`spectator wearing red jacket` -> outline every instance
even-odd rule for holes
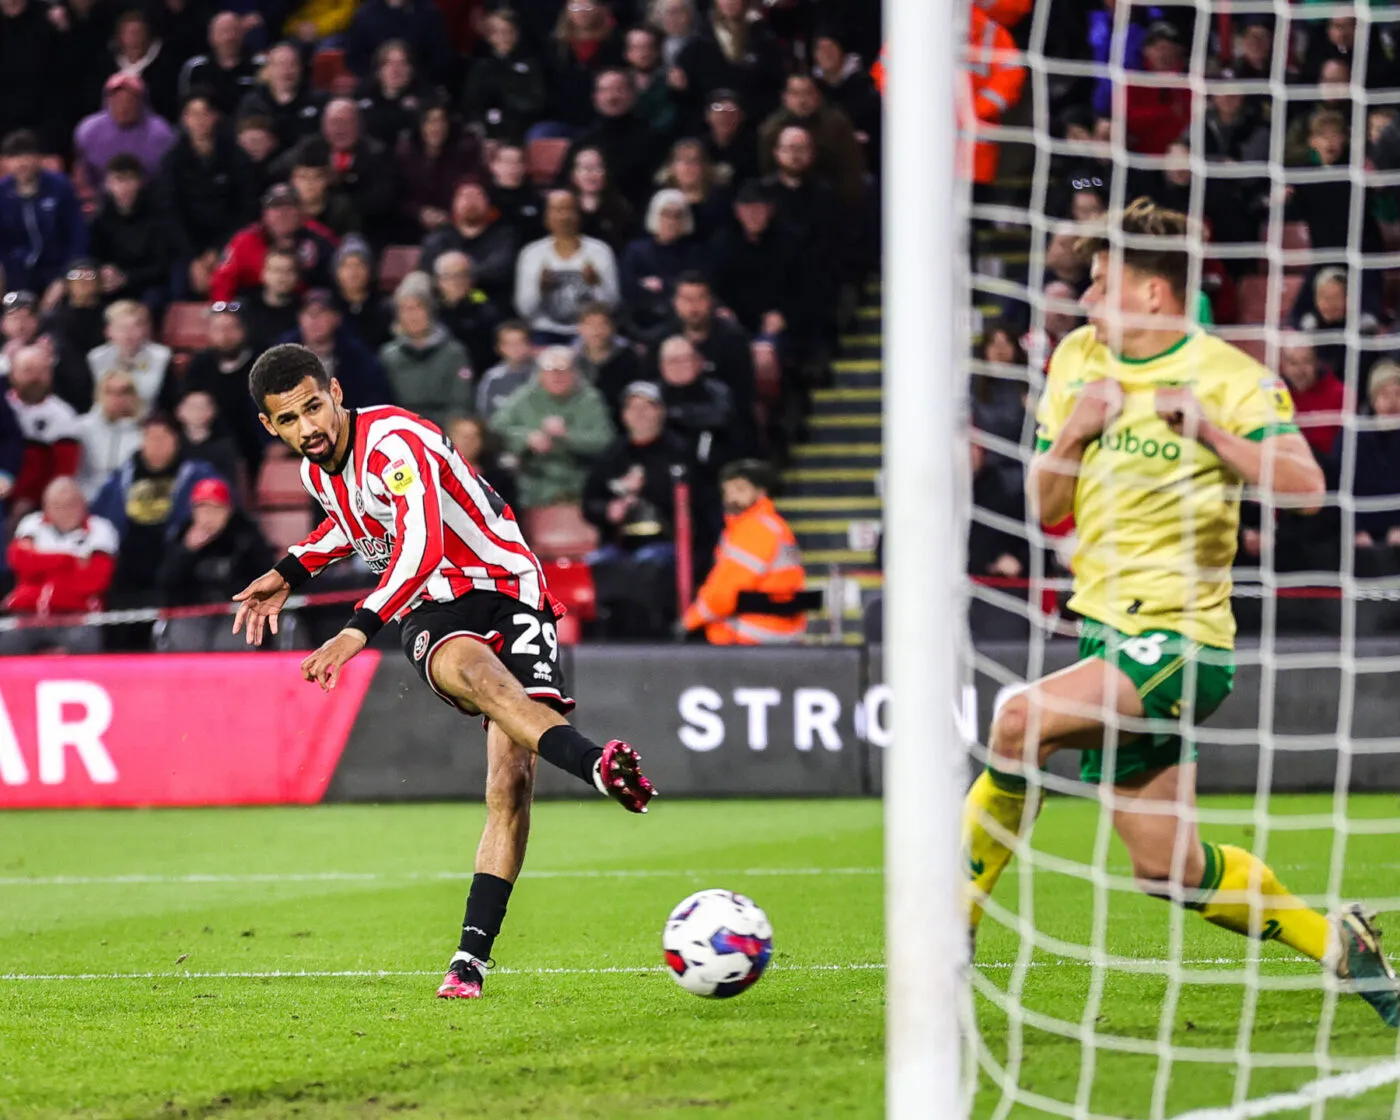
[[[1129,80],[1126,98],[1126,118],[1127,146],[1132,152],[1151,155],[1164,155],[1170,142],[1179,138],[1190,124],[1192,99],[1184,74],[1184,52],[1176,28],[1163,20],[1149,26],[1142,50],[1143,65],[1146,72],[1163,75],[1173,74],[1182,75],[1178,86],[1147,85]]]
[[[36,343],[17,350],[12,358],[7,401],[19,425],[24,447],[19,473],[14,482],[11,494],[13,512],[22,516],[38,507],[49,484],[57,477],[76,475],[81,454],[77,413],[53,392],[53,351],[46,339]]]
[[[42,617],[101,609],[114,572],[118,540],[115,528],[106,519],[90,514],[80,488],[73,479],[65,476],[52,480],[43,491],[41,511],[32,512],[20,520],[6,555],[17,584],[3,605],[9,613]],[[69,652],[98,652],[101,632],[94,628],[71,626],[52,628],[27,628],[0,635],[0,653],[31,653],[56,647]]]
[[[295,190],[283,183],[269,189],[263,197],[261,220],[240,230],[231,240],[211,278],[210,295],[214,302],[233,300],[240,291],[261,286],[264,257],[270,247],[293,251],[296,255],[304,287],[329,288],[333,286],[332,265],[337,243],[334,233],[318,222],[304,218]]]
[[[1298,424],[1304,437],[1319,459],[1331,453],[1340,431],[1345,402],[1344,386],[1331,369],[1319,363],[1313,345],[1300,338],[1291,341],[1281,349],[1279,373],[1287,384],[1294,403]]]

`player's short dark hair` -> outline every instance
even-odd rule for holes
[[[144,178],[145,170],[140,160],[131,153],[118,153],[109,159],[104,169],[106,175],[133,175]]]
[[[260,412],[266,412],[266,397],[287,392],[299,385],[307,377],[311,377],[319,389],[328,389],[331,377],[318,357],[309,349],[298,344],[288,343],[274,346],[263,353],[254,364],[249,375],[250,393]]]
[[[741,478],[766,493],[772,493],[775,483],[774,473],[769,463],[756,459],[741,459],[726,464],[719,473],[719,479],[721,483]]]
[[[1158,205],[1148,197],[1139,197],[1123,210],[1117,221],[1122,233],[1131,237],[1148,237],[1159,239],[1158,244],[1151,246],[1123,246],[1123,264],[1135,271],[1167,280],[1175,296],[1185,302],[1189,268],[1189,218],[1184,214]],[[1080,238],[1075,247],[1085,259],[1090,260],[1099,253],[1111,250],[1111,241],[1106,233]]]
[[[20,129],[11,132],[5,136],[3,144],[0,148],[0,155],[7,158],[40,154],[40,147],[36,133],[28,129]]]

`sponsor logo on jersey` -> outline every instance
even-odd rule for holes
[[[412,653],[413,659],[416,661],[422,660],[426,653],[429,645],[430,639],[429,632],[424,631],[419,634],[415,640]]]
[[[384,538],[358,538],[351,544],[374,574],[382,574],[389,566],[392,556],[394,537]]]
[[[396,495],[402,496],[414,485],[417,479],[411,464],[405,460],[397,460],[384,471],[383,478],[390,491]]]
[[[1172,463],[1181,458],[1181,445],[1173,440],[1159,441],[1152,438],[1142,438],[1133,433],[1129,427],[1104,434],[1101,438],[1100,445],[1104,450],[1139,456],[1146,458],[1161,458]]]

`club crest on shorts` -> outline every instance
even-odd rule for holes
[[[415,640],[412,653],[414,661],[422,660],[427,651],[430,639],[429,633],[425,631],[419,634]]]

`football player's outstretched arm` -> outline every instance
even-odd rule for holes
[[[328,565],[349,555],[353,550],[351,542],[333,519],[328,517],[301,543],[290,548],[287,555],[270,571],[261,576],[232,598],[239,604],[233,623],[233,634],[243,630],[248,645],[260,645],[266,629],[277,635],[280,611],[293,590]]]

